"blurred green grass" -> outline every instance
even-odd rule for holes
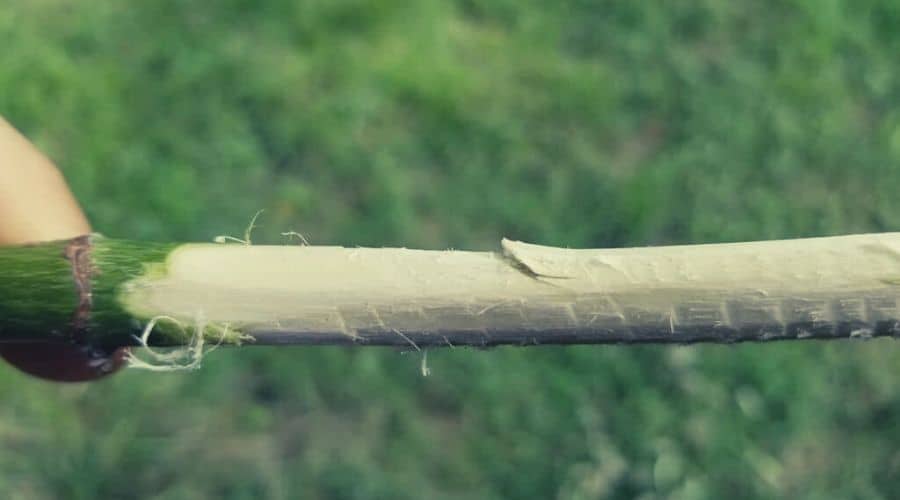
[[[900,212],[900,6],[890,1],[689,2],[377,1],[229,1],[165,0],[144,3],[12,0],[0,8],[0,111],[60,164],[98,230],[110,236],[159,240],[208,240],[219,234],[239,234],[257,208],[267,210],[255,240],[277,244],[280,231],[298,230],[318,244],[495,249],[501,236],[564,246],[619,246],[808,236],[897,229]],[[163,375],[130,371],[91,386],[57,386],[25,378],[7,367],[0,367],[0,488],[8,498],[338,498],[642,498],[891,498],[899,486],[900,352],[890,340],[861,343],[811,343],[690,348],[598,347],[435,351],[430,354],[433,376],[421,378],[416,355],[376,349],[246,349],[215,352],[197,373]]]

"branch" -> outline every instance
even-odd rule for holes
[[[576,250],[546,247],[504,240],[501,252],[435,251],[383,248],[350,248],[319,246],[263,246],[236,244],[174,244],[140,243],[93,236],[32,246],[0,249],[0,343],[30,340],[73,341],[108,346],[134,345],[144,325],[155,319],[149,345],[186,345],[198,329],[209,342],[271,344],[340,344],[416,346],[728,342],[815,338],[873,337],[900,333],[900,232],[823,238],[745,243],[617,249]]]

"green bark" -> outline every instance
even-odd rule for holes
[[[164,243],[141,243],[103,238],[97,235],[73,240],[57,241],[25,246],[0,248],[0,342],[30,341],[37,340],[82,342],[106,346],[133,345],[137,323],[134,317],[122,308],[117,296],[123,283],[147,272],[154,266],[161,266],[166,256],[176,245]],[[76,250],[84,253],[77,257]]]

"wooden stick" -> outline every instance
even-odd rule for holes
[[[430,347],[455,345],[732,342],[814,338],[826,339],[900,334],[900,232],[750,243],[611,249],[577,250],[546,247],[504,240],[501,252],[434,251],[385,248],[140,243],[92,236],[31,246],[0,249],[0,342],[42,339],[93,343],[106,346],[134,345],[144,325],[156,318],[147,345],[186,345],[199,328],[208,342],[271,344],[344,344]]]

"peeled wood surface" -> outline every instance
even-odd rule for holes
[[[188,323],[200,317],[214,324],[227,324],[255,338],[257,344],[366,344],[434,346],[515,344],[736,341],[804,338],[869,337],[900,332],[898,304],[900,277],[900,234],[890,233],[750,243],[593,250],[559,249],[503,240],[503,253],[362,248],[191,244],[177,247],[167,260],[165,273],[138,279],[125,285],[122,300],[127,310],[141,319],[166,314]]]

